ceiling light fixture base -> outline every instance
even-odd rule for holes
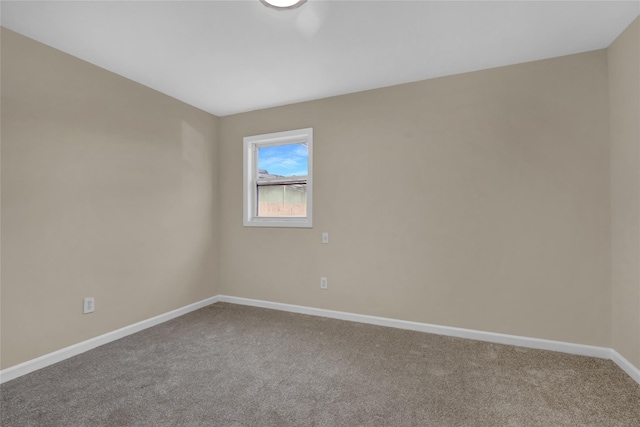
[[[303,5],[307,0],[259,0],[262,4],[270,8],[278,10],[287,10],[296,9]]]

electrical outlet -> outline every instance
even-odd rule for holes
[[[328,288],[328,281],[326,277],[321,277],[320,284],[321,289],[327,290]]]
[[[95,306],[95,304],[94,297],[86,297],[88,298],[84,298],[83,305],[83,314],[91,313],[94,312]]]

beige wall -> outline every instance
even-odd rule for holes
[[[2,28],[1,54],[2,220],[2,297],[1,301],[2,369],[81,341],[215,295],[215,281],[217,266],[217,144],[217,118],[159,93]],[[96,313],[82,316],[82,299],[87,296],[96,297]]]
[[[606,50],[592,52],[420,82],[226,117],[220,120],[220,291],[224,294],[437,324],[602,346],[610,346],[610,251],[608,86]],[[314,127],[314,229],[249,228],[242,225],[242,140],[243,136],[307,127]],[[318,288],[321,274],[329,278],[329,291]],[[330,231],[330,245],[321,244],[322,231]]]
[[[612,230],[612,346],[621,354],[640,369],[640,19],[638,17],[608,49],[610,104],[612,190],[611,194]]]
[[[221,119],[2,28],[2,173],[1,368],[5,368],[92,337],[219,293],[453,326],[616,348],[640,368],[640,158],[638,40],[638,19],[609,49],[454,76],[225,117]],[[247,228],[242,226],[242,140],[243,136],[306,127],[314,127],[314,229]],[[96,313],[82,316],[81,305],[84,296],[96,296]],[[319,276],[329,277],[329,291],[319,289]],[[330,231],[330,245],[321,245],[321,232]]]

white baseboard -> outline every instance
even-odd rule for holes
[[[489,332],[415,322],[302,306],[232,296],[218,295],[172,311],[122,328],[62,349],[0,371],[0,384],[82,353],[92,349],[180,316],[217,302],[224,302],[336,319],[435,334],[536,349],[547,350],[612,360],[640,385],[640,370],[613,349],[601,347]]]
[[[615,363],[633,379],[640,385],[640,370],[615,350],[611,348],[611,360]]]
[[[217,302],[219,298],[215,296],[180,308],[136,323],[116,330],[67,347],[31,360],[13,366],[0,371],[0,384],[67,359],[90,350],[97,347],[119,339],[180,316]]]
[[[554,351],[571,354],[612,360],[633,379],[640,384],[640,370],[611,348],[585,345],[535,338],[511,335],[422,323],[365,315],[287,304],[231,296],[219,295],[219,301],[291,312],[357,322],[396,328],[476,340],[501,344],[512,345],[528,348]]]
[[[482,341],[538,349],[555,351],[572,354],[608,359],[610,358],[611,349],[607,348],[518,336],[430,324],[365,315],[301,306],[236,297],[220,295],[218,301],[266,308],[356,322],[436,334]]]

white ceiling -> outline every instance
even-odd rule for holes
[[[278,11],[267,8],[257,0],[230,1],[2,1],[0,13],[3,26],[49,45],[219,116],[442,76],[605,48],[640,14],[640,1],[466,1],[332,1],[310,0],[297,10]]]

